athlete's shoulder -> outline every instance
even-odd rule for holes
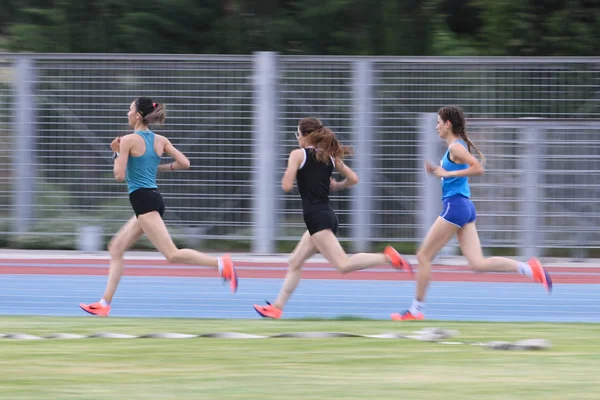
[[[468,147],[468,146],[465,142],[461,140],[457,140],[449,145],[448,150],[448,151],[452,156],[456,156],[463,155],[469,152]]]
[[[460,139],[451,143],[448,148],[450,150],[457,149],[455,148],[462,149],[460,148],[468,149],[468,145],[467,144],[464,140]]]
[[[304,157],[305,151],[305,149],[303,148],[299,148],[292,150],[290,153],[290,158],[295,157],[293,158],[300,157]]]
[[[127,134],[122,137],[121,138],[121,143],[135,143],[141,136],[135,133],[129,133],[131,134]]]
[[[167,143],[169,143],[169,140],[164,136],[159,134],[153,133],[155,138],[155,141],[159,141]]]

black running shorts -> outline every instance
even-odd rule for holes
[[[136,217],[156,210],[160,215],[162,217],[165,211],[165,205],[162,196],[156,188],[142,188],[136,190],[129,194],[130,202]]]
[[[337,234],[339,226],[339,222],[337,217],[334,211],[330,207],[326,208],[311,210],[307,212],[303,213],[304,220],[307,228],[311,236],[312,235],[323,230],[329,229],[335,234]]]

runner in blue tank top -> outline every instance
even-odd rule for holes
[[[90,304],[79,304],[83,310],[93,315],[108,316],[111,308],[111,302],[121,277],[124,266],[124,252],[145,234],[153,245],[164,255],[169,262],[214,267],[226,281],[230,281],[232,291],[236,292],[238,283],[236,273],[231,259],[228,255],[218,258],[190,249],[178,249],[171,238],[162,218],[165,208],[162,196],[157,189],[156,175],[159,170],[164,172],[190,168],[190,163],[187,157],[173,146],[168,139],[149,130],[149,124],[162,124],[167,116],[163,106],[146,97],[141,97],[131,103],[128,114],[129,125],[135,132],[124,136],[115,138],[111,144],[113,152],[115,179],[119,182],[126,181],[131,205],[135,215],[126,223],[112,239],[108,247],[111,256],[108,281],[105,292],[100,301]],[[168,164],[159,164],[164,153],[176,160]]]
[[[424,302],[427,289],[430,281],[432,260],[454,235],[456,235],[462,252],[473,272],[510,272],[523,274],[544,286],[550,294],[552,287],[552,280],[537,258],[532,258],[527,264],[501,257],[484,258],[476,226],[476,209],[470,198],[471,194],[467,177],[481,175],[485,172],[482,165],[470,152],[475,149],[483,163],[484,156],[467,137],[463,112],[459,107],[450,106],[439,109],[437,119],[437,129],[440,138],[446,141],[448,148],[438,167],[426,162],[425,167],[427,173],[432,174],[441,179],[442,189],[442,212],[428,232],[417,252],[418,267],[416,296],[409,310],[391,315],[393,320],[405,320],[424,319]]]

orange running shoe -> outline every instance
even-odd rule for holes
[[[238,279],[237,274],[230,256],[226,254],[221,257],[222,263],[223,268],[221,274],[225,282],[229,281],[232,292],[236,293],[238,286]]]
[[[532,270],[533,276],[533,280],[538,283],[541,283],[549,294],[552,292],[553,285],[552,280],[548,272],[543,267],[541,263],[536,257],[529,259],[528,264]]]
[[[399,313],[395,313],[391,314],[391,319],[394,320],[400,321],[407,320],[423,320],[425,319],[423,313],[417,313],[416,315],[412,314],[409,310],[406,310]]]
[[[109,315],[111,307],[110,305],[103,305],[99,302],[94,302],[96,303],[88,304],[90,305],[81,303],[79,304],[80,308],[88,313],[93,315],[106,317]]]
[[[273,306],[270,302],[266,301],[267,306],[258,305],[254,304],[254,308],[259,315],[264,318],[279,319],[281,318],[282,314],[282,310]]]
[[[400,270],[404,270],[411,273],[411,275],[414,274],[412,266],[398,251],[391,246],[387,246],[384,250],[384,253],[392,263],[394,269]]]

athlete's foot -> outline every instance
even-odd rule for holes
[[[423,320],[425,319],[423,313],[419,312],[415,314],[411,313],[408,309],[399,313],[395,313],[391,314],[391,319],[394,320],[400,321],[409,320]]]
[[[254,305],[255,310],[261,317],[266,318],[276,319],[280,319],[282,314],[282,310],[274,306],[266,300],[267,305]]]
[[[529,259],[528,264],[532,270],[533,276],[533,280],[537,283],[541,283],[549,294],[552,292],[552,286],[553,288],[552,280],[549,274],[536,257]]]
[[[388,258],[392,264],[393,268],[400,270],[404,270],[413,274],[413,270],[412,266],[405,257],[404,257],[395,249],[391,246],[388,246],[384,249],[384,253]]]
[[[233,293],[236,293],[238,286],[238,279],[237,274],[230,256],[226,254],[221,257],[223,266],[221,275],[225,282],[230,281],[230,286]]]
[[[96,303],[88,304],[79,303],[80,308],[87,312],[87,313],[98,316],[102,316],[107,317],[109,314],[111,309],[110,305],[103,305],[99,302],[94,302]]]

